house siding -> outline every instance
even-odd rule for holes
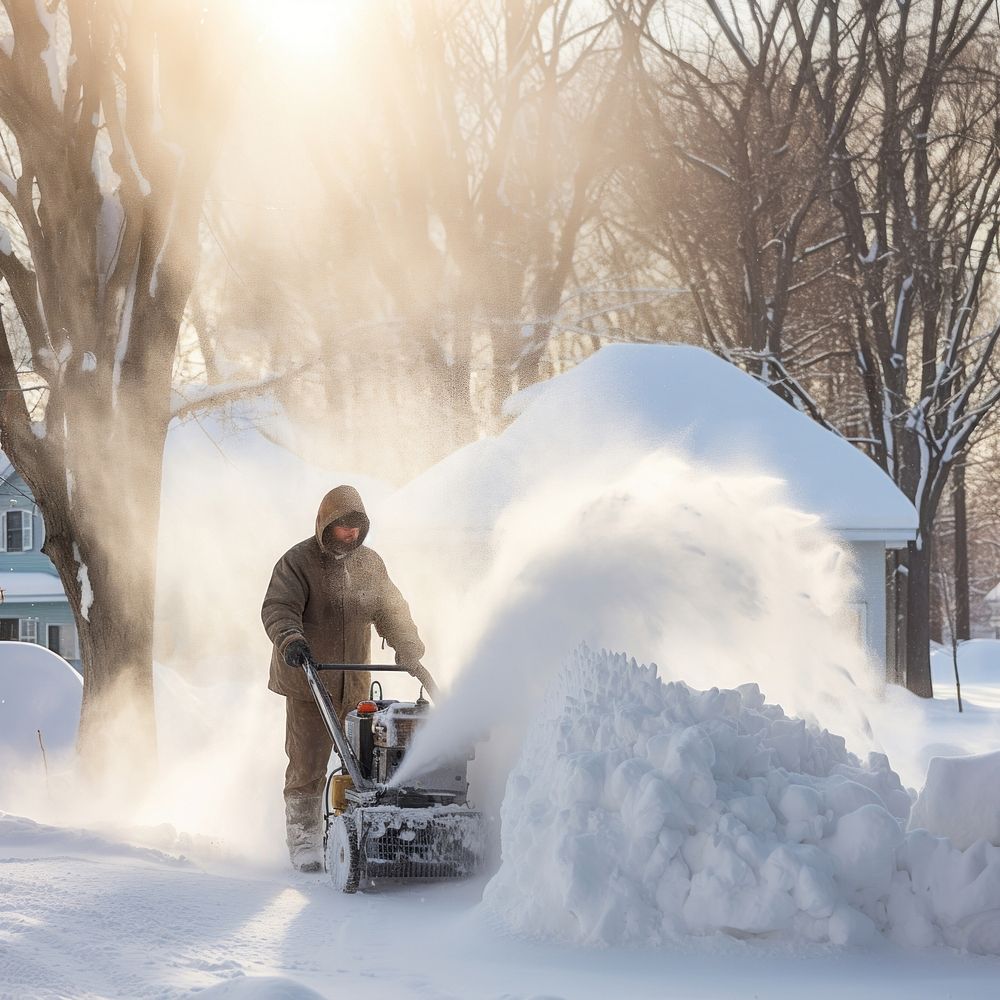
[[[886,544],[881,541],[852,541],[845,544],[857,576],[858,584],[855,596],[855,606],[861,626],[861,636],[870,653],[882,669],[883,677],[887,679],[887,594],[886,571]]]
[[[27,511],[31,516],[32,538],[31,550],[19,552],[0,551],[0,587],[4,586],[3,579],[17,573],[44,573],[59,578],[55,566],[41,550],[44,540],[44,525],[43,520],[26,484],[9,465],[0,475],[0,514],[13,510]],[[78,640],[72,612],[66,597],[42,601],[22,601],[9,597],[0,602],[0,619],[34,619],[37,624],[37,643],[44,646],[48,646],[48,625],[60,626],[60,654],[79,670],[80,666]],[[0,518],[0,531],[4,523]]]

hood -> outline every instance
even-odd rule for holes
[[[323,547],[322,533],[333,521],[352,513],[360,514],[364,520],[356,543],[351,550],[357,548],[364,542],[370,527],[367,515],[360,495],[354,487],[341,485],[328,492],[321,501],[316,519],[315,534],[318,543]]]

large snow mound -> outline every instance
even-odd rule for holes
[[[0,756],[14,755],[22,759],[41,758],[38,736],[40,730],[47,753],[69,750],[75,744],[82,698],[82,679],[69,663],[49,650],[33,643],[2,641],[0,645]]]
[[[872,753],[864,763],[847,750],[842,738],[784,714],[780,706],[768,704],[755,683],[730,690],[697,691],[680,682],[663,683],[654,666],[642,667],[622,656],[580,649],[561,672],[534,723],[509,781],[501,813],[503,863],[485,891],[483,904],[515,932],[591,945],[656,945],[679,935],[721,932],[840,944],[867,944],[881,933],[913,947],[942,943],[984,953],[1000,953],[1000,849],[980,840],[965,852],[923,830],[904,831],[911,801],[884,755]]]
[[[1000,750],[988,753],[950,757],[935,757],[930,760],[925,784],[914,806],[911,818],[911,827],[922,827],[937,835],[947,837],[958,847],[966,848],[982,839],[1000,848]]]

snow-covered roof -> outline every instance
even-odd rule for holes
[[[59,602],[67,600],[58,575],[42,572],[21,572],[14,570],[0,570],[0,589],[4,590],[4,603],[21,602]]]
[[[746,373],[703,349],[686,345],[619,344],[605,347],[568,372],[512,398],[506,411],[517,418],[500,436],[479,441],[450,456],[396,493],[397,502],[427,510],[437,505],[442,511],[442,523],[473,529],[488,527],[511,499],[523,494],[540,475],[587,462],[595,453],[621,446],[622,456],[669,447],[699,466],[755,475],[767,474],[785,482],[789,500],[801,510],[819,515],[826,526],[849,540],[883,540],[897,545],[915,537],[918,521],[913,505],[880,467],[849,443],[797,411]]]

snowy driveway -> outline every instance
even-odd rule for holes
[[[214,986],[209,996],[306,999],[310,988],[324,997],[490,1000],[646,998],[735,998],[838,1000],[877,997],[934,1000],[996,998],[1000,960],[958,955],[944,951],[907,953],[887,945],[874,952],[808,950],[715,937],[695,940],[661,952],[585,951],[512,939],[488,924],[475,908],[483,884],[439,886],[348,897],[333,893],[321,878],[252,869],[202,869],[160,853],[0,814],[0,995],[4,998],[177,998]]]

